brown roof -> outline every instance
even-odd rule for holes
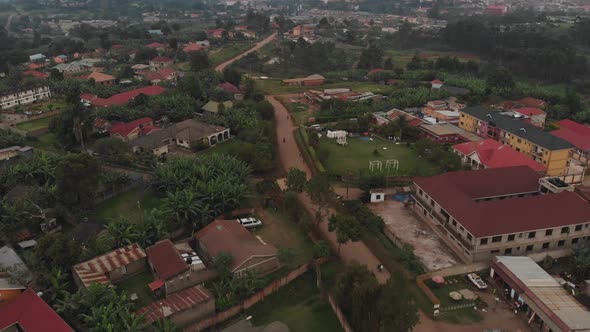
[[[231,268],[233,272],[240,268],[250,259],[254,257],[269,257],[276,256],[278,251],[277,248],[270,244],[264,244],[257,239],[245,228],[235,220],[216,220],[199,231],[195,235],[200,244],[212,257],[216,257],[222,252],[232,254],[233,260]]]
[[[93,79],[98,83],[115,80],[115,77],[110,75],[98,72],[92,72],[92,73],[88,75],[87,79]]]
[[[187,270],[188,266],[170,240],[166,239],[158,242],[152,246],[146,249],[148,259],[159,278],[165,280],[175,276],[182,272]]]
[[[570,192],[522,197],[512,197],[505,199],[487,201],[482,199],[502,196],[522,194],[537,194],[539,187],[539,175],[533,170],[526,166],[509,167],[471,171],[452,172],[426,178],[418,178],[413,181],[447,212],[467,229],[475,237],[482,237],[551,228],[590,222],[590,204],[575,193]]]
[[[146,255],[143,249],[136,243],[131,245],[117,249],[76,265],[72,267],[74,273],[76,273],[86,288],[88,287],[93,283],[105,284],[107,285],[111,283],[107,273],[134,262],[145,258]]]
[[[189,309],[198,305],[214,299],[212,294],[208,290],[201,286],[197,285],[177,292],[161,300],[156,301],[147,306],[142,308],[137,311],[138,315],[148,312],[146,316],[146,321],[150,323],[169,316]]]

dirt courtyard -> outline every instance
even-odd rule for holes
[[[368,207],[376,214],[380,216],[384,219],[387,229],[398,239],[413,246],[415,254],[429,271],[437,270],[453,266],[461,263],[437,234],[433,232],[425,222],[416,218],[410,209],[404,207],[403,203],[387,197],[386,202],[368,204]]]

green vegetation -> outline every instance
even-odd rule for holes
[[[129,218],[131,220],[137,220],[141,215],[141,211],[161,207],[161,201],[154,192],[149,189],[139,187],[104,201],[97,205],[94,209],[90,219],[94,221],[105,223],[111,219],[122,216]]]
[[[135,293],[138,297],[134,302],[137,308],[142,307],[150,304],[154,299],[150,290],[148,284],[155,280],[150,271],[145,271],[141,273],[126,279],[116,284],[116,287],[126,292],[130,296]]]
[[[383,85],[373,82],[355,82],[351,81],[329,82],[316,88],[321,90],[335,88],[349,88],[353,91],[358,92],[372,92],[378,94],[388,94],[392,92],[396,89],[395,87]],[[300,93],[309,90],[311,87],[301,86],[290,86],[282,85],[282,81],[277,79],[268,79],[264,80],[256,80],[256,86],[267,94],[281,94]]]
[[[222,63],[244,52],[254,46],[250,43],[235,43],[230,45],[223,47],[210,53],[209,57],[212,64],[217,65]]]
[[[474,290],[475,289],[465,278],[465,276],[450,276],[452,277],[445,277],[446,285],[430,287],[433,292],[441,302],[441,307],[457,305],[463,304],[469,302],[466,300],[454,301],[450,298],[449,293],[454,291],[458,291],[464,289]],[[462,323],[467,323],[481,321],[482,317],[479,311],[475,310],[471,307],[467,308],[444,312],[440,313],[442,318],[450,322],[459,324]],[[474,301],[479,309],[485,303],[479,300]],[[432,286],[430,281],[426,280],[427,286]]]
[[[46,133],[33,139],[32,139],[26,143],[36,149],[52,152],[61,152],[60,146],[55,134],[51,133]]]
[[[256,326],[268,324],[275,321],[280,321],[286,324],[292,332],[330,332],[343,331],[336,317],[333,313],[328,303],[320,297],[318,289],[316,287],[315,274],[312,272],[308,272],[269,296],[258,304],[247,310],[247,314],[253,316],[253,322]]]
[[[347,146],[341,146],[337,144],[335,139],[324,138],[320,139],[320,149],[327,149],[329,153],[324,165],[330,174],[344,175],[349,171],[355,174],[361,173],[361,175],[382,174],[386,174],[385,165],[385,160],[395,159],[399,160],[399,171],[390,170],[388,175],[430,175],[436,173],[436,168],[432,163],[420,158],[416,152],[404,144],[396,144],[377,137],[371,137],[372,140],[362,140],[359,138],[347,138]],[[383,164],[383,171],[376,170],[372,173],[369,169],[369,162],[373,160],[380,160]]]
[[[45,117],[39,119],[23,122],[17,124],[16,127],[21,130],[29,132],[34,131],[39,129],[48,128],[49,124],[53,117]]]

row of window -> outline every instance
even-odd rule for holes
[[[480,245],[487,245],[491,238],[491,243],[497,243],[502,242],[503,236],[496,236],[489,238],[480,238]],[[574,231],[576,232],[580,231],[584,228],[588,228],[589,224],[584,225],[580,224],[574,227]],[[570,227],[566,226],[561,228],[560,234],[566,234],[570,233]],[[528,233],[527,238],[530,239],[535,238],[537,234],[537,231],[532,231]],[[516,234],[509,234],[507,237],[507,242],[514,241],[516,238]],[[545,236],[552,236],[554,233],[554,229],[547,229],[545,232]],[[524,235],[524,233],[520,233],[517,237],[522,238]]]
[[[518,247],[514,248],[507,248],[503,250],[503,254],[508,255],[512,254],[513,250],[517,252],[520,251],[521,247]],[[590,237],[585,237],[581,238],[575,238],[571,240],[571,244],[573,245],[577,244],[580,240],[581,239],[586,240],[586,241],[590,239]],[[535,249],[535,245],[531,244],[526,246],[525,249],[526,252],[530,252],[534,250]],[[540,249],[549,249],[551,244],[551,242],[545,242],[541,245]],[[565,246],[566,242],[566,240],[561,240],[557,242],[556,243],[555,247],[561,247]],[[501,254],[501,250],[497,249],[489,252],[493,255]]]

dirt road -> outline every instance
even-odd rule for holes
[[[295,139],[294,133],[296,128],[291,121],[288,110],[272,96],[268,96],[267,99],[273,106],[275,110],[276,128],[280,159],[284,169],[287,170],[292,167],[298,168],[306,172],[309,179],[312,173],[302,157]],[[389,277],[389,271],[379,272],[377,267],[380,262],[364,244],[363,242],[350,242],[340,247],[339,256],[346,262],[356,261],[364,265],[375,274],[380,283],[385,283]],[[334,233],[328,231],[328,217],[336,212],[330,208],[327,213],[323,211],[325,216],[319,227],[324,238],[329,241],[334,249],[338,251],[338,244]],[[315,216],[318,207],[314,204],[306,193],[302,193],[300,196],[301,201],[312,216]]]
[[[215,67],[216,72],[222,72],[225,68],[246,55],[259,49],[267,44],[276,38],[278,32],[274,32],[273,34],[263,40],[259,42],[253,47],[233,58],[222,63]]]

